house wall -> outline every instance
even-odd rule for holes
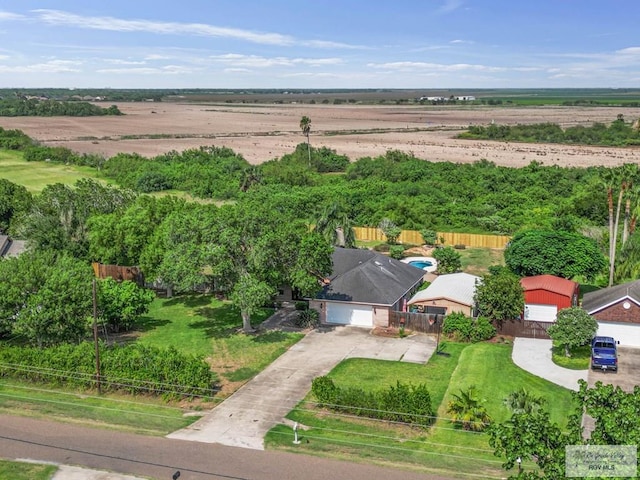
[[[621,323],[625,323],[640,324],[640,307],[632,301],[627,300],[622,300],[617,303],[601,311],[599,311],[591,315],[599,321]],[[630,308],[626,309],[624,307],[625,301],[630,304]]]
[[[319,313],[319,320],[321,324],[325,324],[326,322],[326,306],[324,301],[316,300],[310,300],[309,303],[309,308],[317,310]]]
[[[291,302],[293,299],[293,292],[291,287],[287,285],[283,286],[281,286],[278,290],[278,294],[276,295],[276,299],[277,301],[286,302]]]
[[[431,300],[423,302],[418,302],[413,304],[412,306],[416,306],[420,305],[427,306],[435,306],[448,308],[446,314],[457,312],[463,313],[468,316],[472,316],[472,307],[469,305],[463,304],[446,299],[438,299],[436,300]]]
[[[378,306],[374,307],[373,323],[374,327],[383,327],[385,328],[389,326],[389,322],[390,312],[391,308],[387,307]]]
[[[566,296],[558,293],[540,289],[525,291],[524,293],[525,299],[525,303],[529,304],[548,305],[557,305],[558,309],[568,308],[572,306],[572,298]]]

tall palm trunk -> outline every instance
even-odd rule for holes
[[[613,281],[613,276],[614,242],[614,219],[613,196],[613,189],[610,185],[607,190],[608,211],[609,223],[609,286],[611,286]]]
[[[631,199],[627,197],[625,207],[625,212],[623,224],[623,229],[622,246],[626,245],[629,235],[629,226],[631,210]]]
[[[617,235],[619,227],[619,220],[622,202],[624,194],[625,187],[624,183],[621,187],[618,198],[615,221],[613,228],[613,237],[611,243],[611,252],[610,263],[609,282],[608,286],[612,286],[614,278],[615,266],[615,261],[617,245]]]

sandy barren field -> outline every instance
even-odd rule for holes
[[[137,153],[149,157],[173,150],[179,151],[204,145],[226,146],[241,154],[250,162],[256,164],[290,153],[297,144],[306,141],[299,128],[300,117],[307,114],[312,120],[311,143],[315,146],[326,146],[354,160],[362,157],[380,155],[391,149],[411,152],[417,157],[432,161],[473,162],[483,158],[505,166],[524,166],[535,160],[546,165],[556,164],[566,166],[615,165],[640,162],[640,148],[625,148],[508,143],[484,141],[456,140],[455,135],[470,124],[506,124],[552,122],[564,127],[580,124],[588,126],[595,122],[611,123],[620,112],[629,120],[640,117],[640,108],[539,107],[389,106],[291,104],[281,105],[148,103],[118,103],[125,116],[76,118],[70,117],[0,117],[0,126],[7,129],[19,129],[45,144],[67,147],[82,153],[96,153],[110,157],[120,152]]]

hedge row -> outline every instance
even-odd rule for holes
[[[460,342],[478,342],[491,339],[496,335],[496,328],[487,317],[479,317],[475,319],[468,317],[461,313],[452,313],[445,317],[442,327],[442,333],[448,337]]]
[[[216,376],[202,359],[181,353],[172,347],[164,349],[136,344],[107,346],[101,343],[101,384],[103,391],[119,391],[134,394],[144,394],[159,395],[166,399],[173,399],[184,397],[211,396],[216,382]],[[84,342],[77,345],[68,344],[43,349],[23,347],[4,347],[0,349],[0,377],[11,378],[79,388],[96,388],[94,343]]]
[[[432,424],[434,420],[434,415],[429,392],[424,384],[414,385],[406,385],[398,381],[396,385],[380,391],[365,391],[364,389],[351,387],[345,388],[336,386],[332,380],[325,376],[314,378],[312,385],[312,391],[320,406],[325,407],[337,412],[343,412],[353,415],[384,420],[400,422],[426,427]]]

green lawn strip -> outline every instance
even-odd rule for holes
[[[75,184],[77,180],[85,178],[92,178],[96,179],[98,176],[95,168],[71,165],[66,165],[49,162],[28,162],[24,160],[21,152],[5,150],[0,150],[0,178],[4,178],[14,183],[25,186],[31,193],[38,193],[42,191],[44,187],[51,184],[60,183],[71,185]]]
[[[203,357],[212,365],[213,370],[230,382],[243,382],[253,377],[294,344],[302,338],[302,334],[289,332],[271,331],[247,334],[241,332],[242,321],[238,310],[228,302],[219,300],[210,295],[186,295],[167,299],[157,299],[151,304],[149,313],[143,318],[137,327],[143,331],[138,341],[150,345],[161,347],[173,346],[182,352],[189,353]],[[272,309],[264,308],[252,317],[252,323],[254,327],[258,326],[273,313]]]
[[[500,461],[494,458],[485,445],[479,453],[472,448],[459,448],[454,444],[441,444],[434,440],[434,432],[362,418],[354,418],[314,408],[313,397],[310,393],[287,417],[304,425],[300,431],[301,445],[292,445],[293,433],[290,427],[281,425],[272,429],[264,439],[267,447],[327,456],[394,465],[440,473],[462,472],[479,474],[487,478],[500,476]],[[361,359],[351,359],[343,361],[328,374],[338,386],[349,386],[367,389],[381,389],[400,381],[404,383],[426,383],[435,409],[442,401],[449,385],[449,380],[457,366],[460,354],[468,346],[455,343],[447,343],[443,351],[449,355],[433,355],[426,365]]]
[[[463,250],[458,250],[461,256],[462,271],[476,275],[482,275],[488,273],[488,267],[494,265],[504,265],[504,260],[503,251],[498,249],[482,248],[467,248]]]
[[[586,370],[590,368],[591,350],[590,345],[587,345],[575,348],[570,351],[571,355],[570,357],[566,357],[564,347],[554,345],[552,349],[552,359],[555,364],[564,368],[575,370]]]
[[[45,465],[27,462],[20,462],[5,460],[0,460],[0,479],[23,480],[49,480],[57,470],[56,465]]]
[[[163,435],[184,427],[197,420],[198,416],[187,416],[189,405],[184,409],[174,403],[170,404],[158,398],[121,395],[112,394],[99,396],[92,392],[65,390],[59,387],[13,381],[0,381],[0,412],[9,414],[51,419],[151,435]]]

